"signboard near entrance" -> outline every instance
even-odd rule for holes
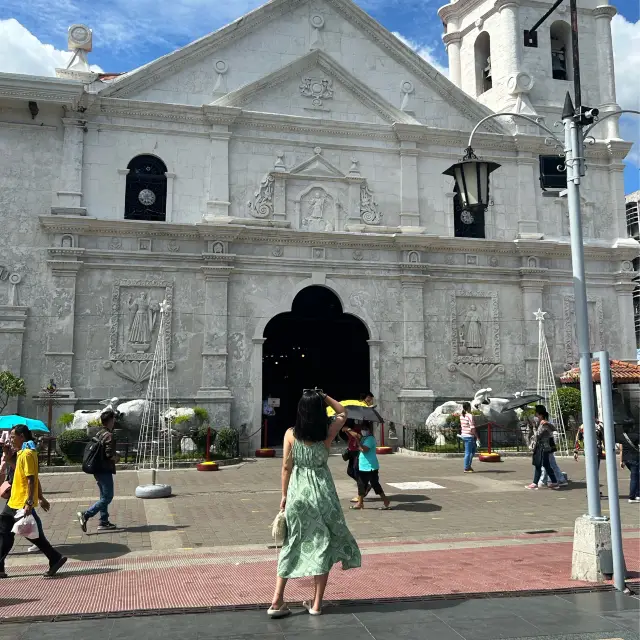
[[[268,405],[272,407],[273,408],[279,408],[280,406],[280,398],[270,398],[272,397],[268,398]]]

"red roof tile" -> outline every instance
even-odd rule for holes
[[[640,365],[628,362],[611,359],[610,364],[614,383],[629,384],[640,383]],[[562,383],[574,383],[579,382],[580,378],[579,366],[561,374],[560,379]],[[600,382],[600,362],[595,360],[592,364],[592,373],[594,382]]]

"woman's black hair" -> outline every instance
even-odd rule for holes
[[[33,440],[32,434],[27,425],[23,424],[18,424],[13,427],[14,432],[18,435],[24,438],[25,442]]]
[[[465,413],[471,412],[471,406],[469,402],[463,402],[462,405],[462,414],[463,416],[467,414]]]
[[[535,408],[535,412],[536,414],[542,416],[543,420],[548,420],[549,416],[548,411],[547,411],[545,406],[543,405],[536,405]]]
[[[326,411],[326,404],[323,398],[315,391],[305,391],[302,396],[298,404],[296,423],[294,427],[294,436],[298,441],[320,442],[326,440],[328,433],[328,419]]]

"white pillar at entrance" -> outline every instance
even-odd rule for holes
[[[614,67],[614,59],[611,28],[611,20],[617,12],[616,8],[605,3],[593,10],[596,26],[596,39],[595,48],[597,53],[600,87],[600,105],[601,111],[615,111],[620,108],[616,103],[616,97]],[[609,139],[619,139],[618,117],[611,117],[603,125],[607,131],[602,133]]]
[[[380,347],[383,341],[377,340],[368,340],[369,350],[370,382],[369,389],[374,395],[374,397],[380,399]]]
[[[249,443],[250,450],[254,450],[262,447],[262,433],[261,429],[262,425],[262,417],[263,359],[263,346],[266,340],[265,338],[259,338],[253,337],[253,348],[251,374],[251,384],[253,391],[252,405],[253,411],[251,422],[252,427],[251,432],[253,435]]]

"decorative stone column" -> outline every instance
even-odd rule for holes
[[[538,160],[529,152],[523,152],[519,151],[517,159],[518,185],[517,192],[519,220],[518,219],[519,229],[526,226],[530,233],[538,233],[542,226],[538,218],[538,210],[536,202],[539,185],[536,175],[535,168]]]
[[[398,395],[401,405],[401,418],[404,424],[412,424],[423,423],[433,406],[434,392],[427,389],[426,372],[426,361],[424,331],[424,277],[405,275],[401,279],[403,311],[403,388]]]
[[[461,46],[462,34],[459,32],[448,32],[442,37],[448,55],[450,79],[457,87],[461,88],[462,77],[461,74]]]
[[[377,399],[380,393],[380,348],[382,341],[380,340],[368,340],[367,343],[369,346],[370,379],[369,389]]]
[[[618,10],[613,6],[607,4],[596,7],[593,11],[596,25],[596,41],[595,46],[597,53],[600,89],[600,102],[602,111],[615,111],[620,109],[616,102],[615,78],[614,73],[614,60],[611,29],[611,20]],[[601,133],[609,139],[619,139],[619,130],[618,117],[612,117],[603,123],[604,131]]]
[[[520,69],[520,33],[518,15],[518,3],[514,0],[496,0],[495,7],[500,15],[500,36],[499,40],[501,49],[505,54],[496,57],[492,56],[492,73],[494,69],[499,73],[497,79],[494,74],[494,81],[506,80],[510,75],[517,74]]]
[[[86,215],[86,208],[82,206],[82,180],[85,122],[77,116],[62,119],[64,130],[62,160],[60,168],[59,189],[57,193],[57,206],[52,207],[52,214],[71,215]]]
[[[263,382],[262,378],[263,366],[263,346],[266,340],[263,336],[258,338],[254,337],[252,341],[253,345],[251,376],[251,385],[253,390],[251,427],[250,432],[253,435],[249,442],[249,450],[254,450],[262,447],[262,408],[263,400],[262,396]]]
[[[22,363],[23,341],[27,317],[28,307],[18,305],[17,286],[22,281],[19,273],[10,273],[4,267],[0,266],[0,309],[0,370],[8,370],[18,377],[22,377],[21,367]],[[18,399],[14,398],[9,401],[5,410],[8,415],[18,413]],[[6,287],[6,296],[1,294]]]
[[[50,251],[54,255],[61,256],[56,259],[48,260],[52,280],[50,292],[49,321],[46,340],[46,369],[43,373],[43,386],[52,377],[58,388],[57,398],[66,397],[72,405],[76,395],[72,386],[74,332],[75,328],[75,300],[77,275],[84,264],[76,259],[84,253],[84,249],[69,249],[63,250],[55,249]]]
[[[525,379],[527,386],[526,392],[536,393],[537,384],[538,362],[538,324],[533,314],[540,309],[544,311],[542,299],[542,295],[546,281],[540,278],[543,272],[542,270],[528,269],[521,269],[521,278],[520,285],[522,293],[523,307],[523,343],[525,363]]]
[[[618,302],[618,311],[620,326],[620,340],[621,348],[620,355],[621,359],[636,362],[636,344],[634,322],[633,293],[635,286],[634,281],[618,281],[615,286]]]
[[[227,363],[228,353],[227,349],[228,291],[229,276],[232,269],[227,266],[206,266],[201,268],[204,274],[205,292],[205,314],[203,320],[204,334],[203,338],[201,386],[197,394],[198,398],[214,400],[219,399],[229,400],[231,396],[227,384]]]
[[[231,135],[227,127],[216,127],[217,130],[210,133],[210,166],[209,189],[207,204],[207,211],[202,218],[205,222],[220,218],[229,217],[230,198],[229,185],[229,142]]]
[[[401,169],[401,195],[400,226],[407,228],[416,228],[420,227],[420,223],[417,158],[419,153],[415,142],[405,141],[401,141],[400,155]]]

